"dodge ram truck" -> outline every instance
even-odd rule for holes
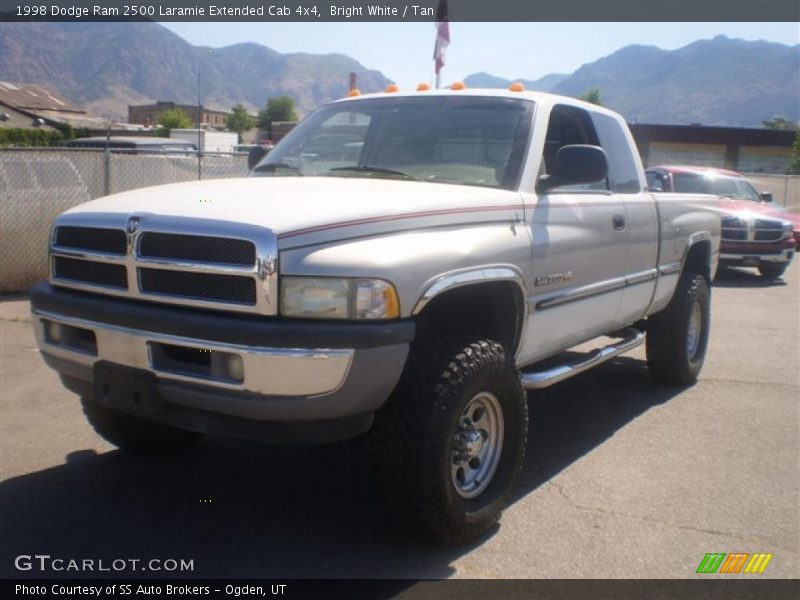
[[[800,216],[791,213],[773,203],[772,193],[764,192],[759,194],[747,180],[735,171],[705,167],[677,166],[655,166],[645,170],[650,190],[683,193],[709,193],[719,197],[722,223],[719,267],[734,266],[757,267],[762,277],[772,280],[780,278],[789,266],[800,242]]]
[[[525,393],[555,384],[645,343],[648,368],[658,382],[693,385],[703,364],[709,338],[710,286],[718,264],[721,225],[715,198],[705,195],[648,193],[641,161],[623,118],[607,109],[566,97],[526,92],[518,84],[506,91],[457,89],[359,95],[325,105],[307,117],[242,179],[210,180],[146,188],[101,198],[68,210],[54,221],[49,249],[50,276],[31,290],[33,325],[43,359],[81,399],[86,418],[100,435],[124,451],[155,454],[186,447],[203,434],[246,436],[276,443],[329,443],[358,437],[367,443],[377,495],[402,530],[445,544],[468,544],[496,522],[512,495],[526,448],[528,412]]]

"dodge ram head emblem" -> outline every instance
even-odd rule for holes
[[[140,223],[140,217],[135,216],[131,216],[127,221],[126,230],[128,235],[132,235],[136,233],[139,229]]]

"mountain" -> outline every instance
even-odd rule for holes
[[[562,81],[570,76],[566,74],[551,73],[537,80],[517,79],[510,80],[499,77],[483,72],[466,76],[464,82],[468,87],[477,88],[507,88],[512,82],[522,82],[526,90],[531,90],[545,92],[549,92]]]
[[[161,25],[153,23],[35,23],[0,23],[0,80],[45,84],[73,102],[99,115],[126,119],[128,104],[141,104],[159,100],[171,100],[181,103],[196,104],[199,98],[206,107],[229,111],[233,104],[242,103],[254,110],[264,106],[268,97],[285,94],[294,98],[299,112],[305,114],[321,104],[346,95],[350,71],[357,73],[359,88],[365,92],[382,90],[390,81],[378,71],[368,69],[350,57],[343,55],[283,54],[260,44],[245,43],[214,49],[193,46]]]
[[[700,123],[709,126],[761,127],[761,122],[777,114],[796,121],[800,120],[800,102],[797,97],[800,86],[800,45],[791,46],[763,41],[747,41],[719,36],[709,40],[701,40],[671,52],[652,46],[630,45],[608,56],[582,66],[574,73],[555,84],[550,92],[578,97],[592,87],[600,88],[603,105],[623,114],[628,120],[645,123],[680,124]],[[479,73],[481,77],[497,79],[499,83],[490,87],[507,87],[506,80]]]

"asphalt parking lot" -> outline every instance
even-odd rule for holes
[[[642,350],[531,397],[532,428],[521,485],[501,524],[479,543],[462,550],[442,550],[404,541],[382,519],[370,493],[364,448],[347,444],[318,448],[277,447],[225,439],[207,439],[184,453],[158,461],[127,458],[97,437],[85,422],[77,398],[65,390],[38,355],[28,321],[26,299],[5,298],[0,307],[0,578],[35,577],[40,573],[16,571],[13,558],[21,554],[46,554],[67,559],[194,559],[194,572],[169,574],[188,577],[341,578],[693,578],[699,562],[709,552],[764,552],[774,554],[763,577],[800,578],[800,322],[800,268],[797,260],[782,282],[767,284],[749,270],[730,271],[713,288],[712,336],[708,359],[699,384],[681,391],[654,385],[647,372]],[[755,577],[745,574],[703,577]]]

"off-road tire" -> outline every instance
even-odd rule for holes
[[[370,438],[372,473],[378,497],[389,516],[404,532],[419,539],[445,545],[464,545],[476,539],[497,521],[510,500],[523,462],[527,433],[528,410],[518,371],[500,344],[489,340],[455,336],[439,340],[414,343],[400,383],[386,404],[377,414]],[[475,497],[465,498],[457,491],[455,478],[459,463],[454,452],[458,432],[463,431],[463,411],[478,398],[487,393],[495,398],[500,408],[503,433],[495,447],[500,448],[493,475],[484,476],[483,490],[474,489]]]
[[[83,397],[81,401],[85,416],[95,431],[108,442],[127,453],[145,456],[155,456],[177,451],[189,447],[200,438],[201,434],[180,429],[147,420],[112,409]]]
[[[648,319],[646,342],[646,353],[649,370],[653,377],[660,382],[672,385],[690,385],[695,384],[704,362],[708,344],[710,325],[710,290],[707,279],[701,274],[688,272],[682,275],[674,295],[667,308]],[[690,343],[692,316],[696,309],[695,318],[700,318],[695,345]]]
[[[771,280],[775,280],[781,278],[787,269],[789,264],[790,263],[763,263],[758,266],[759,272],[764,279]]]

